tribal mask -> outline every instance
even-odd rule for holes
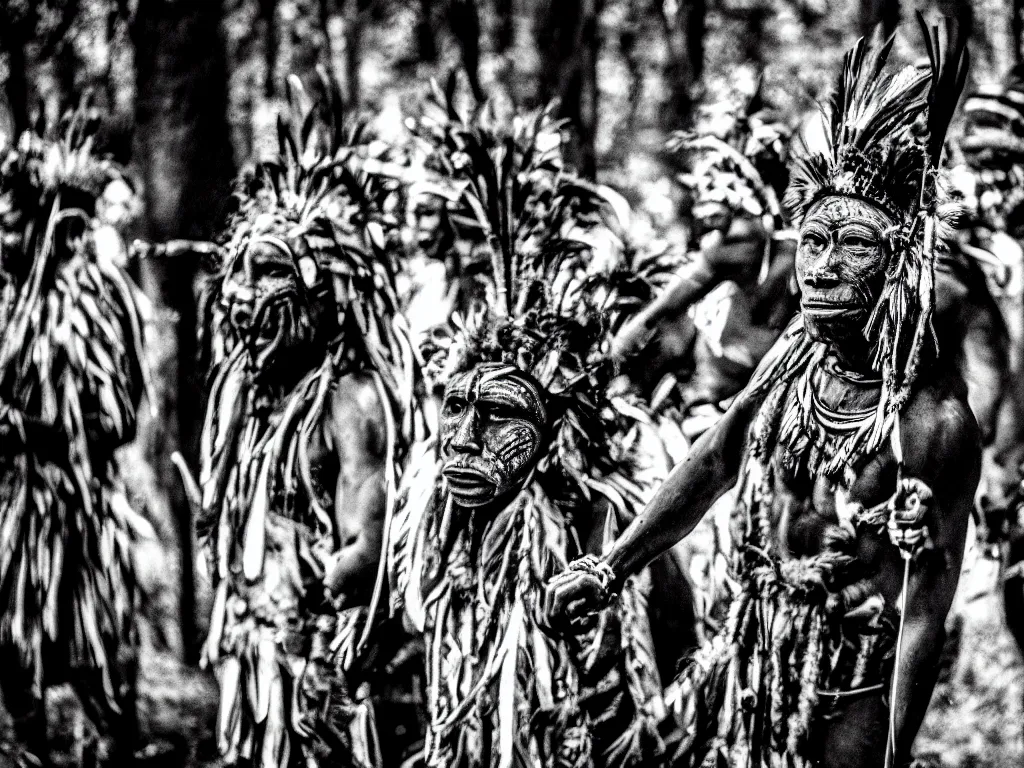
[[[840,343],[862,339],[867,321],[882,291],[887,263],[886,237],[894,222],[881,208],[869,202],[852,197],[828,196],[813,205],[802,221],[796,261],[797,278],[800,287],[803,322],[808,334],[817,341]]]
[[[318,339],[330,338],[335,321],[334,313],[328,311],[330,303],[329,281],[324,280],[313,245],[318,246],[327,239],[304,232],[283,232],[288,222],[278,222],[267,213],[257,217],[249,236],[237,244],[222,283],[221,302],[231,328],[248,350],[254,373],[287,370],[286,366],[295,363],[295,356],[309,351]]]
[[[473,509],[483,507],[496,500],[506,499],[522,487],[540,453],[547,428],[547,413],[541,388],[525,373],[514,366],[501,363],[484,363],[467,372],[455,375],[446,387],[441,414],[441,447],[443,459],[442,471],[452,495],[460,506]]]

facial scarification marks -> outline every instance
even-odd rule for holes
[[[526,478],[539,451],[547,416],[540,388],[516,367],[502,364],[485,364],[472,371],[453,378],[446,391],[441,416],[441,445],[445,458],[444,471],[453,495],[463,506],[477,506],[515,491]]]
[[[805,219],[820,218],[835,226],[857,221],[861,221],[872,227],[876,227],[881,231],[892,225],[892,219],[883,209],[874,204],[856,198],[835,195],[824,198],[812,207]]]
[[[812,207],[802,223],[796,265],[805,324],[812,337],[821,340],[836,340],[862,332],[868,314],[878,300],[884,283],[888,254],[886,240],[894,221],[879,207],[862,199],[833,195],[823,199]]]

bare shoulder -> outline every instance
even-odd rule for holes
[[[901,439],[907,471],[920,478],[951,490],[969,487],[972,495],[980,472],[981,442],[980,429],[968,403],[966,388],[958,375],[951,373],[930,377],[919,387],[902,413],[900,423]]]
[[[706,249],[703,254],[705,260],[712,269],[722,273],[741,275],[758,268],[763,258],[764,242],[768,235],[762,223],[754,218],[738,218],[732,222],[722,241],[713,247]]]
[[[363,372],[344,375],[336,382],[329,399],[327,427],[340,454],[352,453],[361,455],[384,456],[384,409],[376,386],[371,376]]]

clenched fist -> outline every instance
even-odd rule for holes
[[[552,578],[546,586],[542,598],[540,624],[556,634],[579,634],[593,627],[599,618],[599,612],[608,605],[613,595],[610,589],[614,576],[612,569],[604,562],[592,555],[585,555],[571,563],[566,570]]]
[[[895,493],[888,503],[890,514],[888,524],[888,531],[891,542],[905,552],[915,555],[930,544],[926,518],[932,502],[933,495],[929,486],[922,481],[914,478],[907,478],[900,481]]]

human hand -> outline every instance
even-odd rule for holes
[[[888,503],[889,517],[887,527],[890,539],[894,545],[912,556],[930,545],[926,519],[932,503],[933,493],[927,484],[915,478],[906,478],[900,481],[896,491]]]
[[[613,596],[610,587],[615,575],[609,565],[592,555],[586,555],[571,563],[567,569],[550,580],[546,586],[542,597],[540,623],[546,629],[556,634],[580,634],[592,628],[598,621],[600,611],[607,606]]]
[[[335,668],[344,674],[348,673],[357,659],[359,643],[367,617],[367,611],[363,606],[342,611],[337,617],[335,636],[330,646],[330,650],[333,656]]]

